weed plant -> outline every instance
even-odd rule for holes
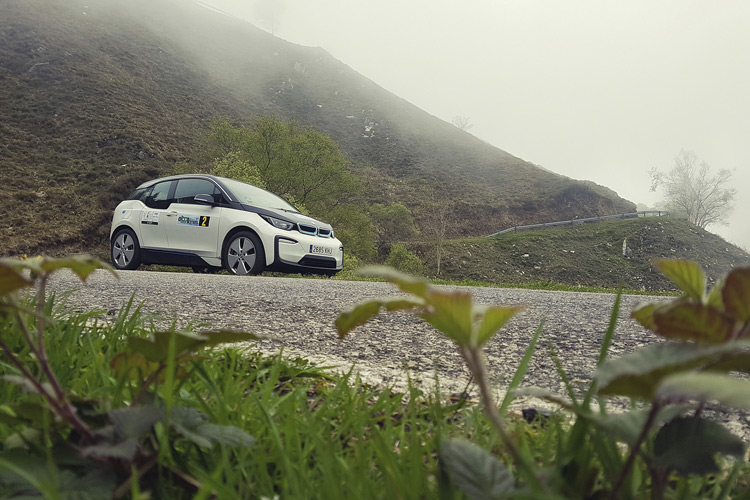
[[[702,283],[694,265],[669,263],[661,265],[688,293],[667,305],[644,305],[633,314],[648,327],[658,330],[688,310],[695,313],[675,331],[686,331],[686,324],[700,325],[703,332],[724,332],[707,340],[677,344],[672,340],[614,360],[606,359],[620,303],[617,299],[599,356],[599,369],[583,400],[571,389],[566,397],[519,386],[543,331],[541,326],[533,335],[502,402],[493,402],[484,371],[480,347],[520,308],[513,306],[475,306],[466,291],[434,289],[424,281],[381,269],[377,272],[413,296],[368,302],[343,315],[336,321],[342,335],[384,309],[411,309],[455,341],[481,390],[481,406],[465,399],[442,401],[439,386],[430,394],[411,384],[406,394],[365,385],[354,372],[335,376],[303,359],[264,356],[245,346],[226,347],[221,344],[256,339],[254,335],[230,332],[158,330],[131,300],[116,316],[99,311],[67,312],[64,295],[45,297],[46,277],[61,268],[69,268],[83,279],[102,265],[91,258],[0,260],[0,372],[5,383],[0,385],[0,498],[91,499],[117,498],[216,499],[627,498],[750,498],[744,443],[701,413],[706,403],[715,400],[737,407],[748,407],[748,382],[721,374],[747,369],[747,270],[737,270],[714,292],[698,293]],[[549,399],[563,409],[550,415],[516,415],[507,411],[515,394],[521,392]],[[632,410],[620,415],[607,413],[607,395],[624,393],[633,400]],[[706,305],[718,310],[722,318],[738,316],[729,329],[717,330],[719,316],[699,313]],[[34,283],[38,293],[20,297],[18,293]]]

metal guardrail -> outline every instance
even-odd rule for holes
[[[512,232],[524,230],[577,225],[587,223],[593,223],[608,220],[618,219],[639,218],[637,217],[669,216],[669,212],[665,211],[639,211],[630,213],[605,216],[601,216],[563,221],[520,226],[516,226],[485,236],[488,237],[493,237]]]

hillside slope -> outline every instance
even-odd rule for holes
[[[714,282],[732,268],[738,266],[750,266],[750,255],[716,235],[701,229],[683,220],[666,217],[646,217],[532,231],[509,233],[496,237],[453,240],[445,243],[441,265],[441,279],[471,279],[499,283],[557,283],[572,286],[606,287],[615,289],[621,286],[634,290],[653,291],[673,291],[675,286],[652,266],[651,260],[655,258],[674,258],[696,261],[703,267],[710,281]],[[427,261],[429,271],[433,276],[436,271],[434,247],[422,242],[411,247]],[[628,258],[623,256],[623,240],[630,250]]]
[[[259,115],[272,113],[313,126],[332,136],[351,160],[355,171],[369,180],[368,202],[401,202],[413,208],[426,200],[443,199],[455,202],[457,223],[449,229],[452,237],[482,234],[512,225],[633,210],[635,205],[606,191],[548,172],[487,144],[426,113],[381,88],[320,49],[301,47],[276,38],[244,22],[215,13],[193,2],[164,0],[101,1],[4,0],[0,5],[0,209],[1,255],[42,252],[51,254],[104,248],[112,209],[138,182],[169,172],[175,162],[194,158],[201,138],[216,117],[227,117],[236,124],[246,125]]]

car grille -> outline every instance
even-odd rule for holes
[[[336,269],[336,262],[335,258],[314,256],[307,255],[300,260],[298,264],[300,265],[317,268],[332,269]]]
[[[328,238],[332,237],[332,233],[331,229],[319,228],[313,225],[305,224],[300,224],[297,225],[299,231],[304,234],[312,235],[316,235],[321,237]]]

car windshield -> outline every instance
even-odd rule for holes
[[[297,209],[282,198],[270,192],[252,185],[230,179],[222,178],[222,181],[231,192],[238,202],[260,208],[281,210],[298,213]]]

